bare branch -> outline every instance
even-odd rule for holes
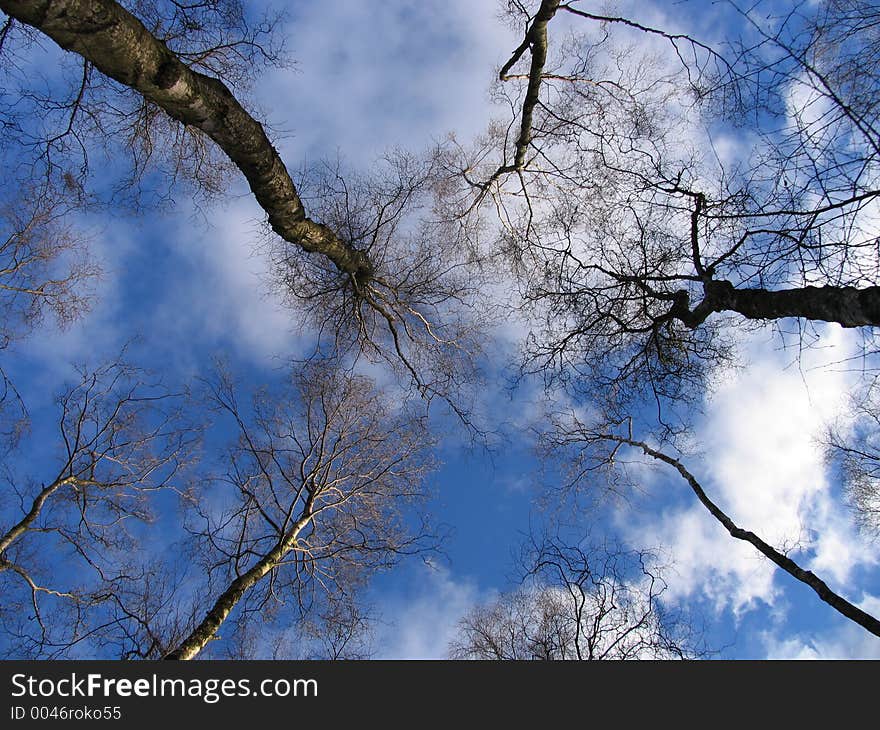
[[[189,660],[205,649],[236,610],[240,623],[254,610],[263,615],[289,602],[293,610],[308,616],[316,596],[327,603],[323,621],[329,631],[343,631],[328,645],[343,652],[342,638],[362,624],[361,614],[350,602],[353,590],[371,572],[393,563],[401,555],[423,549],[425,534],[411,534],[401,520],[405,506],[422,498],[422,481],[431,463],[426,451],[430,443],[421,420],[405,412],[394,412],[368,379],[342,373],[326,362],[314,362],[293,371],[291,389],[284,394],[258,394],[250,414],[239,407],[233,383],[224,375],[210,385],[212,401],[235,420],[240,439],[232,451],[228,478],[213,486],[232,489],[232,507],[218,515],[207,510],[209,492],[205,483],[190,497],[198,526],[191,527],[202,549],[210,577],[214,573],[221,586],[206,613],[165,658]]]
[[[732,537],[750,544],[776,565],[797,580],[812,588],[821,600],[849,619],[875,635],[880,636],[880,621],[830,589],[828,585],[811,571],[803,569],[798,563],[766,542],[753,532],[741,528],[710,498],[696,478],[683,464],[680,460],[628,435],[624,436],[590,429],[573,419],[574,426],[566,429],[558,436],[560,442],[586,449],[595,444],[606,442],[634,447],[653,459],[672,466],[687,483],[693,493],[714,519],[722,525]]]

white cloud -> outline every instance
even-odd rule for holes
[[[210,213],[208,227],[193,227],[192,221],[182,215],[177,217],[174,229],[176,255],[180,255],[183,272],[177,272],[175,290],[167,292],[160,306],[161,326],[183,339],[194,338],[212,340],[232,348],[247,359],[264,364],[275,356],[287,356],[295,351],[300,338],[296,333],[296,319],[282,303],[280,297],[268,289],[268,261],[257,249],[262,212],[250,197],[244,197]]]
[[[100,220],[87,216],[80,216],[74,223],[77,232],[87,239],[90,258],[101,268],[100,278],[95,284],[89,310],[63,330],[49,317],[16,347],[16,355],[11,367],[13,379],[37,391],[52,392],[72,376],[72,365],[83,363],[94,363],[105,357],[117,357],[121,347],[134,336],[120,315],[127,264],[138,247],[139,231],[132,221],[124,219]],[[14,372],[20,366],[23,377],[17,377]]]
[[[458,621],[482,598],[475,584],[467,580],[457,580],[448,569],[431,563],[426,565],[420,570],[414,587],[406,597],[384,595],[380,610],[391,622],[380,627],[377,637],[377,658],[398,659],[441,659],[446,657],[449,643],[456,634]]]
[[[297,317],[268,289],[267,260],[256,250],[262,213],[250,197],[237,197],[227,205],[213,207],[201,221],[186,204],[168,213],[148,227],[140,220],[119,218],[96,229],[89,245],[103,272],[91,311],[63,332],[48,321],[21,345],[27,378],[15,378],[36,392],[52,393],[71,376],[71,363],[95,363],[118,356],[125,345],[132,342],[139,362],[159,370],[168,380],[202,370],[209,355],[226,350],[254,365],[272,367],[277,359],[300,355],[307,336],[297,330]]]
[[[669,586],[663,600],[671,602],[681,601],[695,594],[704,596],[719,612],[729,607],[736,615],[758,606],[759,601],[773,605],[778,590],[773,586],[773,566],[748,545],[733,538],[699,506],[660,515],[660,524],[639,529],[639,538],[644,541],[653,526],[653,540],[664,547],[673,556],[674,564],[667,577]]]
[[[802,635],[786,638],[782,638],[769,632],[764,635],[763,639],[768,659],[846,659],[851,658],[880,659],[880,640],[855,624],[847,623],[820,634]],[[876,616],[880,613],[880,598],[871,596],[864,600],[860,607]]]
[[[821,154],[821,148],[824,143],[829,141],[835,130],[834,125],[829,125],[827,117],[833,109],[832,100],[818,87],[814,78],[808,72],[803,72],[789,83],[785,90],[785,104],[790,126],[802,129],[808,142],[816,144],[815,151]]]
[[[833,490],[818,441],[828,421],[839,410],[852,385],[851,376],[821,364],[837,356],[855,343],[851,334],[833,325],[822,329],[819,349],[804,351],[799,367],[784,367],[783,354],[763,351],[751,342],[751,365],[723,382],[707,406],[706,417],[698,428],[704,447],[703,456],[682,459],[716,503],[738,524],[780,549],[793,549],[793,556],[843,593],[855,567],[877,564],[869,545],[863,541]],[[775,605],[786,577],[777,579],[772,565],[747,544],[731,537],[694,498],[692,506],[667,510],[657,520],[630,528],[642,545],[651,537],[673,553],[676,569],[666,598],[680,600],[696,594],[708,598],[718,610],[729,608],[737,614],[762,604]],[[672,473],[672,484],[685,491],[688,487]]]
[[[493,70],[519,42],[495,19],[496,4],[454,0],[442,3],[426,3],[414,0],[392,3],[366,3],[355,0],[335,0],[331,2],[299,4],[286,31],[297,68],[270,74],[259,87],[272,120],[289,135],[278,143],[282,151],[295,164],[307,159],[335,154],[337,150],[355,165],[370,164],[378,153],[393,145],[419,149],[452,130],[468,137],[483,130],[487,120],[488,90]]]

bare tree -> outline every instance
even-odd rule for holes
[[[450,657],[457,659],[529,660],[598,660],[695,658],[703,653],[698,637],[683,617],[664,607],[660,599],[666,587],[650,552],[626,550],[607,545],[568,545],[556,538],[545,538],[536,542],[533,538],[526,557],[525,583],[515,591],[503,594],[489,604],[475,607],[459,624],[459,633],[450,646]]]
[[[196,432],[180,418],[179,399],[138,370],[119,361],[93,370],[79,370],[81,380],[58,397],[58,454],[42,446],[25,450],[4,469],[4,525],[0,534],[0,580],[3,584],[3,625],[12,655],[49,656],[66,653],[95,629],[93,620],[134,545],[139,525],[152,519],[148,495],[167,486],[185,459]],[[25,465],[40,463],[55,469],[37,483]]]
[[[0,201],[0,351],[24,337],[49,314],[61,326],[67,326],[93,305],[101,266],[89,249],[90,236],[78,214],[95,212],[108,204],[117,216],[123,203],[137,208],[143,199],[151,211],[183,180],[198,194],[208,196],[220,191],[228,167],[199,130],[176,125],[155,105],[96,72],[89,61],[71,54],[53,57],[41,33],[5,14],[0,22],[0,156],[5,178]],[[238,0],[212,0],[194,3],[136,0],[129,5],[136,8],[158,39],[171,47],[194,68],[222,75],[238,93],[246,93],[258,67],[283,62],[283,50],[276,45],[278,17],[249,18]],[[9,351],[0,358],[0,430],[8,436],[27,423],[27,409],[9,375]]]
[[[338,601],[331,601],[324,610],[313,617],[308,617],[299,628],[296,636],[301,646],[292,652],[288,652],[288,656],[310,659],[359,660],[369,659],[373,654],[373,616],[365,605],[354,597],[356,600]]]
[[[156,105],[97,72],[89,60],[66,53],[48,68],[34,69],[31,57],[47,53],[39,33],[10,14],[4,25],[0,52],[4,57],[4,82],[10,96],[0,107],[0,119],[9,133],[0,149],[15,156],[10,170],[31,180],[38,179],[84,204],[107,200],[117,209],[121,201],[138,206],[138,197],[154,187],[159,199],[170,195],[178,183],[188,183],[196,195],[211,196],[223,189],[228,166],[200,130],[177,125]],[[192,68],[224,78],[228,86],[246,95],[258,69],[286,62],[277,31],[279,16],[252,17],[239,0],[212,0],[195,3],[169,2],[165,0],[134,0],[125,5],[140,15],[146,28]],[[32,6],[33,11],[40,13],[44,8]],[[149,172],[159,172],[147,181]]]
[[[541,324],[527,346],[527,367],[612,404],[611,418],[621,418],[646,399],[656,401],[666,427],[675,428],[719,364],[734,362],[736,335],[744,328],[795,317],[802,333],[814,320],[861,328],[869,345],[877,317],[879,258],[875,230],[878,190],[876,115],[880,59],[873,31],[877,9],[865,2],[808,3],[751,25],[761,6],[741,11],[745,32],[714,47],[689,36],[652,27],[636,19],[597,13],[578,2],[509,3],[510,12],[525,25],[525,39],[502,69],[500,94],[506,94],[514,117],[474,150],[459,149],[447,162],[461,177],[460,203],[467,215],[491,202],[503,226],[498,248],[521,277],[525,305]],[[587,30],[572,38],[552,34],[562,15]],[[726,153],[724,135],[734,129],[740,146]]]
[[[37,486],[7,468],[8,495],[16,495],[21,515],[4,527],[0,541],[0,578],[5,589],[1,603],[6,654],[18,657],[75,657],[106,653],[123,658],[193,658],[224,633],[213,656],[237,656],[361,658],[369,655],[371,613],[361,594],[371,575],[396,563],[401,556],[431,548],[436,542],[417,506],[425,498],[424,480],[432,464],[425,419],[394,403],[368,380],[321,361],[294,367],[284,387],[259,391],[248,406],[241,406],[233,379],[223,370],[205,386],[200,408],[210,407],[226,418],[216,427],[225,434],[231,426],[238,435],[223,458],[197,457],[193,450],[198,433],[181,418],[182,399],[146,379],[140,371],[117,362],[89,373],[59,398],[62,459],[57,475]],[[182,496],[187,515],[183,528],[162,524],[160,545],[144,530],[170,486]],[[16,463],[24,471],[28,450],[19,451]],[[214,472],[213,461],[226,465],[222,476]]]
[[[83,241],[65,219],[70,209],[63,197],[59,198],[43,187],[16,190],[10,195],[0,193],[0,434],[10,446],[27,423],[27,408],[8,373],[10,346],[23,339],[49,315],[59,327],[66,327],[81,316],[91,305],[94,295],[94,285],[100,274],[100,269],[88,253]]]
[[[324,258],[306,255],[275,238],[268,242],[273,286],[310,327],[317,331],[321,350],[340,356],[360,356],[383,363],[402,374],[427,401],[437,396],[445,400],[465,423],[473,427],[467,395],[476,378],[476,362],[482,353],[485,329],[497,307],[482,291],[486,277],[479,270],[479,253],[472,241],[480,232],[448,217],[441,207],[444,172],[437,152],[422,157],[397,151],[387,154],[368,175],[347,171],[341,162],[305,169],[299,177],[303,196],[319,219],[372,259],[374,269],[371,281],[363,283],[362,290],[351,290],[348,277]]]
[[[218,193],[229,169],[240,171],[266,216],[273,285],[318,335],[315,353],[381,361],[397,368],[422,396],[444,398],[467,424],[472,425],[462,391],[473,381],[484,316],[487,210],[500,224],[491,253],[511,266],[522,288],[523,307],[539,324],[526,343],[525,369],[562,383],[598,409],[602,439],[649,401],[665,437],[685,426],[714,372],[735,360],[737,335],[744,327],[795,318],[801,331],[815,320],[863,329],[867,343],[880,319],[880,250],[875,232],[878,174],[876,7],[860,0],[805,4],[751,26],[754,15],[730,3],[747,28],[742,37],[713,45],[628,18],[596,12],[577,0],[508,1],[507,9],[524,38],[499,71],[499,91],[512,113],[471,150],[455,144],[423,156],[392,153],[369,175],[352,174],[341,165],[291,172],[248,100],[248,85],[259,65],[284,62],[273,16],[254,21],[238,0],[185,3],[160,0],[0,0],[0,72],[17,103],[0,91],[0,157],[33,205],[10,199],[9,234],[0,257],[0,348],[52,309],[63,323],[82,310],[94,272],[67,226],[69,212],[92,205],[147,201],[142,189],[159,179],[171,186],[186,179],[205,197]],[[237,656],[263,652],[256,627],[291,608],[334,657],[359,653],[364,616],[353,595],[374,571],[420,543],[404,529],[399,505],[419,494],[429,440],[420,420],[383,402],[367,381],[309,365],[283,397],[260,395],[250,409],[239,406],[231,377],[220,376],[209,396],[240,432],[225,478],[203,475],[191,492],[190,521],[212,605],[180,607],[177,574],[117,561],[84,605],[102,605],[104,623],[90,636],[124,656],[190,658],[206,649],[224,625],[233,636],[218,649]],[[52,83],[32,83],[25,60],[49,38],[66,51]],[[836,444],[846,455],[852,485],[870,485],[872,450]],[[3,551],[22,550],[39,535],[72,535],[71,529],[31,530],[24,499],[22,525]],[[735,124],[748,133],[748,145],[727,156],[715,135]],[[114,162],[112,190],[95,185],[92,175],[98,153]],[[4,554],[13,573],[39,594],[32,568]],[[562,41],[562,17],[589,30]],[[59,477],[45,499],[82,487]],[[61,644],[24,632],[36,652]],[[15,393],[0,368],[0,405]],[[96,546],[116,540],[91,527]],[[540,612],[559,613],[551,591]],[[86,538],[68,541],[88,559]],[[773,560],[774,548],[752,542]],[[527,616],[527,596],[515,612]]]
[[[848,500],[853,508],[856,520],[866,532],[876,535],[880,532],[880,424],[877,405],[878,383],[874,379],[869,387],[851,397],[849,412],[829,429],[825,441],[829,462],[839,468]]]
[[[0,350],[5,349],[11,342],[25,336],[49,311],[60,325],[68,324],[79,316],[88,305],[93,293],[91,285],[98,273],[96,265],[89,260],[82,243],[63,221],[66,211],[58,202],[36,192],[24,207],[21,200],[5,201],[0,218],[3,232],[0,244]]]
[[[176,645],[165,650],[165,659],[191,659],[204,650],[227,622],[239,628],[251,622],[267,623],[283,612],[286,627],[307,614],[312,625],[324,624],[322,634],[332,654],[343,655],[363,624],[363,614],[352,601],[359,586],[375,571],[392,565],[400,556],[429,546],[426,529],[407,518],[407,505],[418,503],[424,497],[423,481],[430,466],[430,442],[423,419],[393,405],[367,378],[349,375],[324,361],[295,368],[284,391],[257,393],[249,409],[240,405],[233,381],[224,373],[209,385],[211,402],[235,424],[239,438],[230,450],[226,476],[212,480],[202,478],[190,494],[192,514],[188,528],[194,536],[208,580],[209,605]]]
[[[522,281],[524,307],[539,324],[527,343],[524,368],[566,388],[590,413],[590,431],[607,435],[634,416],[645,431],[653,423],[660,447],[686,429],[717,374],[736,362],[739,334],[769,322],[781,333],[793,326],[802,346],[809,344],[813,321],[860,329],[868,370],[876,370],[875,329],[880,322],[880,259],[876,226],[880,188],[877,114],[880,82],[875,3],[845,0],[787,6],[726,4],[726,10],[743,24],[742,34],[709,45],[687,35],[650,26],[639,19],[596,12],[584,2],[509,2],[508,9],[524,26],[524,41],[500,72],[501,90],[512,110],[512,119],[473,150],[458,149],[447,164],[460,172],[463,216],[491,204],[503,224],[498,248]],[[875,430],[870,381],[867,396],[858,393],[857,428],[832,434],[832,452],[840,457],[850,496],[868,524],[877,508]],[[876,621],[832,596],[824,584],[793,565],[781,565],[778,551],[759,540],[753,544],[850,618],[876,632]],[[563,450],[573,482],[591,475],[589,451]],[[561,16],[588,29],[564,38]],[[620,471],[602,470],[608,488],[616,489]],[[566,425],[550,441],[563,448],[569,435]],[[722,521],[737,538],[746,532]]]
[[[331,304],[318,317],[329,326],[331,342],[339,333],[365,351],[400,362],[414,385],[426,398],[438,393],[454,404],[448,383],[453,371],[471,356],[471,340],[455,340],[461,318],[453,312],[466,303],[463,293],[478,291],[478,286],[463,286],[460,268],[468,259],[466,252],[458,252],[455,260],[444,263],[438,254],[455,251],[448,227],[442,231],[430,221],[419,227],[402,227],[399,219],[410,211],[412,199],[441,181],[437,173],[397,165],[398,179],[371,183],[367,208],[336,185],[335,199],[319,209],[322,220],[308,217],[300,192],[262,125],[246,110],[232,89],[252,58],[277,59],[258,40],[272,31],[272,22],[249,31],[238,1],[226,0],[191,6],[178,3],[143,2],[131,4],[140,19],[114,0],[57,3],[3,2],[0,6],[9,16],[14,28],[21,25],[31,34],[34,28],[81,57],[83,71],[82,89],[91,88],[93,72],[100,72],[143,101],[136,116],[126,113],[122,122],[132,126],[130,147],[149,160],[159,138],[183,139],[179,145],[165,145],[177,166],[195,165],[197,178],[204,167],[209,177],[215,163],[202,161],[216,148],[244,175],[274,234],[283,242],[272,257],[283,264],[279,277],[291,299]],[[236,21],[231,32],[236,41],[223,42],[227,10]],[[82,94],[78,94],[69,105],[74,122]],[[423,375],[422,368],[432,368],[441,353],[440,365]],[[467,408],[454,406],[464,416]],[[202,14],[211,22],[203,25]]]

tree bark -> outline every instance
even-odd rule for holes
[[[687,299],[683,296],[673,307],[672,314],[693,329],[700,325],[714,312],[731,311],[753,320],[772,320],[790,317],[837,323],[846,328],[866,326],[880,326],[880,286],[869,286],[864,288],[824,286],[820,287],[810,286],[780,290],[750,289],[738,289],[725,280],[713,281],[705,282],[705,298],[691,311],[687,306]]]
[[[366,255],[342,240],[330,228],[309,219],[286,167],[261,126],[241,105],[222,81],[191,70],[162,42],[152,36],[142,23],[113,0],[0,0],[0,9],[16,19],[41,31],[63,48],[81,55],[103,73],[138,92],[183,124],[195,126],[209,136],[243,173],[274,231],[284,239],[308,251],[322,254],[331,260],[340,271],[349,274],[358,284],[368,281],[374,271]]]
[[[520,133],[516,143],[516,153],[512,170],[521,170],[525,164],[525,156],[531,139],[533,114],[539,98],[542,77],[548,51],[547,34],[547,26],[559,7],[560,0],[543,0],[527,33],[523,42],[514,52],[511,58],[500,71],[499,77],[502,82],[508,79],[507,74],[527,49],[531,49],[531,60],[527,90],[523,103]]]
[[[244,573],[234,579],[217,599],[202,621],[193,630],[189,636],[163,658],[167,660],[189,660],[194,658],[214,637],[222,624],[248,589],[254,586],[266,575],[279,564],[295,545],[299,534],[312,518],[310,513],[301,518],[297,522],[278,543],[275,547]]]

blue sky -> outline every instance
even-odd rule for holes
[[[130,356],[176,383],[208,372],[212,357],[222,355],[245,382],[256,384],[273,377],[285,359],[305,354],[311,342],[266,285],[267,260],[252,244],[259,241],[261,213],[240,179],[234,179],[228,196],[201,211],[182,195],[172,208],[139,217],[81,218],[104,272],[93,311],[63,332],[49,322],[4,355],[4,363],[28,403],[39,435],[54,393],[70,375],[70,364],[113,356],[135,336]],[[489,101],[493,74],[521,40],[499,20],[495,1],[329,0],[319,3],[290,3],[287,29],[294,68],[267,72],[254,89],[256,101],[273,128],[283,131],[277,146],[290,167],[339,154],[352,169],[367,169],[390,146],[418,150],[450,133],[465,141],[484,131],[488,120],[506,112]],[[697,420],[694,454],[686,463],[715,499],[741,524],[776,545],[800,543],[799,559],[847,597],[875,614],[880,613],[880,576],[876,544],[859,532],[841,496],[839,482],[823,461],[819,440],[844,405],[856,376],[831,364],[858,347],[854,334],[833,325],[819,327],[820,346],[799,355],[768,328],[743,336],[744,368],[723,374]],[[510,588],[516,571],[512,557],[524,532],[545,518],[537,501],[544,484],[526,427],[540,414],[541,388],[528,380],[511,390],[509,359],[529,324],[516,321],[498,327],[483,404],[486,417],[503,424],[504,437],[489,451],[468,444],[453,418],[438,412],[435,425],[444,436],[431,508],[437,520],[451,528],[441,555],[410,560],[376,580],[369,597],[382,619],[374,632],[377,657],[440,658],[459,618],[472,606]],[[880,657],[880,641],[842,618],[748,547],[733,540],[708,516],[676,474],[632,457],[646,494],[629,505],[607,505],[584,529],[608,532],[636,547],[658,549],[668,564],[666,600],[700,611],[720,657]],[[716,34],[710,13],[690,14],[678,4],[638,3],[639,19],[674,29],[685,17],[702,25],[693,30]]]

